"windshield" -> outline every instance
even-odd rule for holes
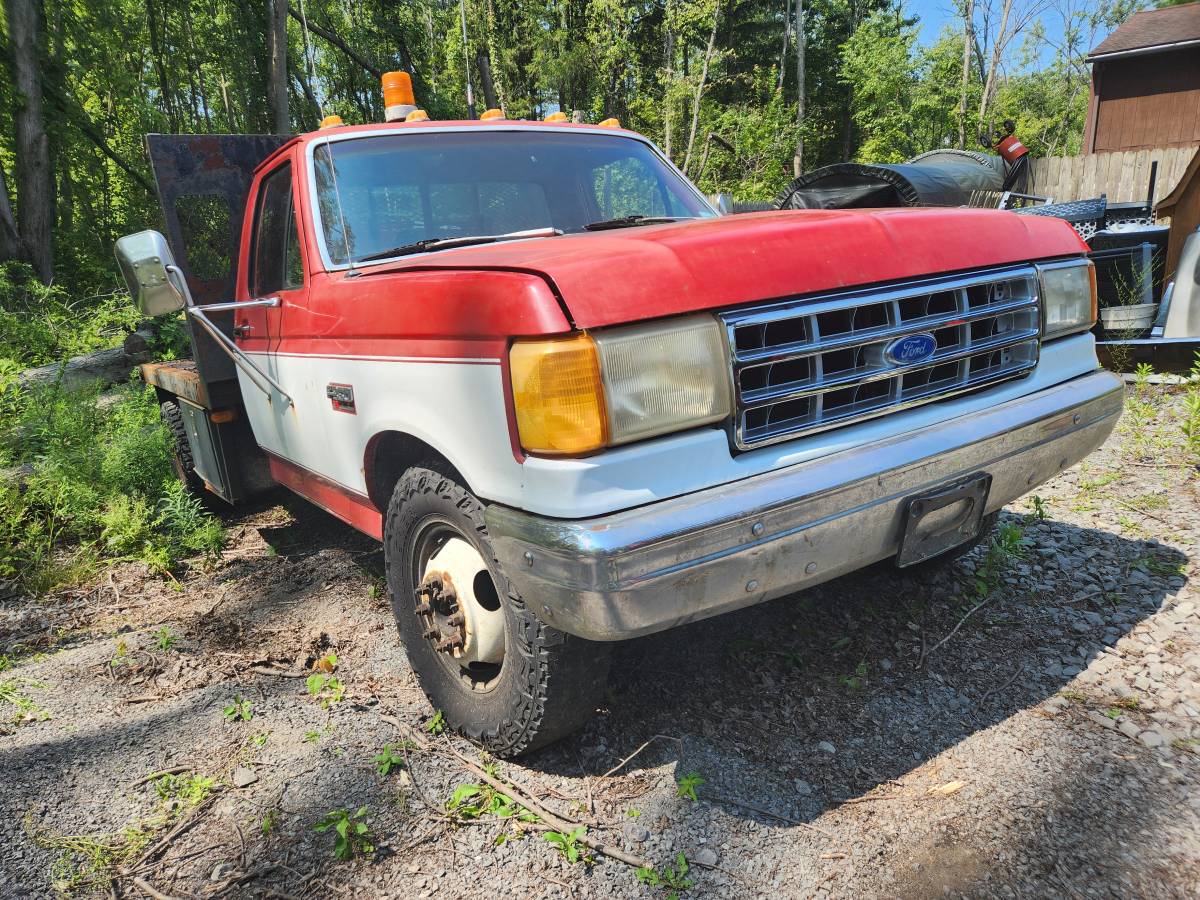
[[[645,143],[625,137],[575,132],[560,133],[503,131],[480,128],[467,131],[366,136],[318,146],[313,153],[319,217],[318,225],[331,264],[347,264],[347,236],[350,256],[355,260],[418,241],[507,233],[541,228],[580,233],[588,223],[628,216],[683,218],[715,215],[702,198]]]

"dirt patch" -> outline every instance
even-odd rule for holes
[[[1014,896],[1185,897],[1200,894],[1200,618],[1192,582],[1200,521],[1195,472],[1181,460],[1178,394],[1144,387],[1143,406],[1097,454],[1005,512],[1000,522],[1012,551],[989,559],[983,547],[939,574],[903,576],[881,565],[806,593],[622,645],[617,652],[607,702],[582,733],[536,755],[491,769],[600,842],[663,870],[683,852],[695,884],[685,896]],[[446,810],[458,786],[482,782],[449,748],[484,766],[478,750],[424,731],[433,714],[407,667],[384,595],[379,547],[299,500],[279,500],[229,520],[231,543],[220,563],[182,573],[177,584],[122,565],[87,589],[63,592],[37,603],[11,598],[0,602],[0,643],[11,664],[1,675],[0,867],[6,896],[42,896],[74,879],[76,893],[108,895],[107,874],[125,869],[116,890],[137,897],[135,879],[174,896],[665,896],[669,889],[640,884],[633,867],[595,853],[595,863],[569,862],[539,830],[497,812],[485,790]],[[313,831],[331,812],[360,810],[376,851],[344,861],[334,858],[336,829]],[[313,693],[307,680],[321,660],[339,682]],[[395,764],[382,776],[377,758],[387,745]],[[432,743],[428,752],[401,743],[415,734]]]

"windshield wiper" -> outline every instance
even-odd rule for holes
[[[686,219],[697,218],[690,216],[677,217],[667,216],[649,216],[636,214],[627,216],[585,224],[583,228],[589,231],[595,231],[654,224],[670,223]]]
[[[558,229],[547,227],[492,235],[483,235],[425,239],[408,244],[398,246],[358,258],[356,262],[367,262],[440,249],[530,238],[557,236],[564,233]]]

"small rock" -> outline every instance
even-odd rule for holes
[[[695,857],[695,862],[699,865],[707,867],[712,867],[716,865],[718,861],[718,854],[709,847],[705,847],[698,852]]]
[[[1118,723],[1118,730],[1123,734],[1132,739],[1136,739],[1141,730],[1135,723],[1126,720]]]
[[[228,877],[235,869],[234,863],[224,862],[217,865],[212,872],[211,876],[211,880],[215,882],[221,881]]]
[[[891,659],[885,657],[885,658],[880,659],[879,664],[880,668],[884,671],[891,671],[894,665]]]
[[[1138,737],[1141,742],[1146,746],[1152,748],[1164,745],[1164,738],[1160,733],[1154,730],[1147,730],[1140,733]]]
[[[816,745],[816,749],[822,752],[830,754],[836,754],[837,751],[835,745],[828,741],[822,740]]]
[[[244,788],[257,782],[259,779],[255,772],[249,768],[241,767],[234,770],[231,777],[232,784],[237,788]]]
[[[794,779],[794,785],[795,789],[798,794],[804,796],[810,796],[813,792],[813,788],[809,783],[801,779]]]
[[[627,822],[623,828],[623,833],[626,839],[632,843],[643,843],[650,838],[650,833],[649,829],[635,822]]]

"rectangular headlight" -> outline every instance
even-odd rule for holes
[[[612,446],[720,421],[730,415],[731,401],[723,332],[715,317],[695,315],[654,323],[626,326],[556,338],[515,341],[510,349],[510,376],[520,444],[528,452],[550,455],[581,455]]]
[[[1096,322],[1097,310],[1096,278],[1093,264],[1088,260],[1077,260],[1067,263],[1038,265],[1043,300],[1044,320],[1044,338],[1048,339],[1091,329]]]
[[[716,319],[707,315],[695,315],[654,323],[632,325],[595,332],[593,336],[598,351],[608,414],[610,444],[621,444],[722,420],[730,414],[728,371],[724,349],[724,335]]]

